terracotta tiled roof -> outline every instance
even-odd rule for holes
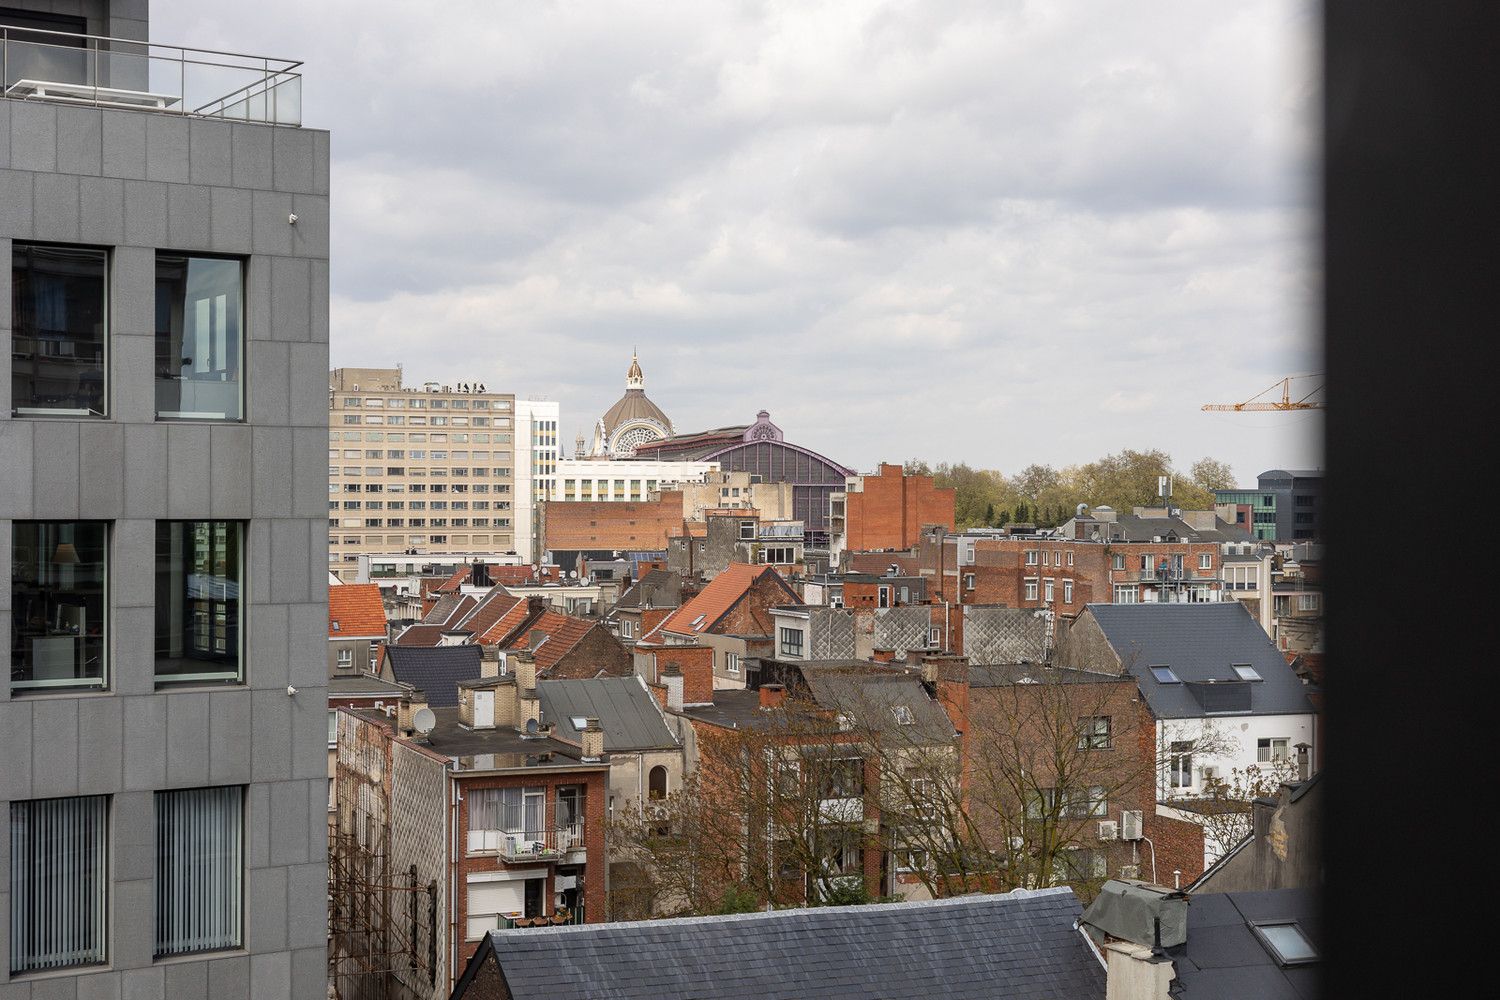
[[[415,624],[407,628],[396,636],[395,644],[403,646],[438,646],[445,628],[441,625]]]
[[[573,617],[549,610],[545,612],[506,645],[507,650],[528,650],[546,634],[546,639],[534,652],[535,663],[539,672],[546,670],[555,664],[576,646],[593,627],[602,627],[600,622]]]
[[[718,574],[703,590],[664,621],[658,630],[691,637],[711,630],[714,625],[765,572],[780,577],[772,567],[732,562],[726,569]],[[794,601],[799,600],[788,587]]]
[[[495,642],[493,638],[487,640],[483,637],[492,632],[495,627],[510,616],[513,611],[519,607],[524,615],[527,603],[525,599],[511,594],[500,586],[495,586],[481,599],[477,605],[460,623],[461,627],[474,633],[476,642]]]
[[[511,565],[501,566],[488,566],[488,572],[495,583],[508,586],[516,586],[557,581],[562,577],[560,567],[549,565],[534,567],[527,565],[515,566]]]
[[[386,634],[386,618],[379,586],[375,584],[346,584],[329,588],[329,638],[384,638]]]
[[[467,581],[471,573],[471,567],[465,566],[458,569],[440,585],[436,589],[439,594],[457,593],[463,583]]]

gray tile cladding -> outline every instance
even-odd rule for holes
[[[76,983],[8,976],[8,939],[0,934],[0,995],[210,996],[220,1000],[322,1000],[324,812],[314,806],[326,792],[325,691],[321,648],[313,671],[288,662],[309,643],[288,639],[288,626],[319,628],[326,619],[326,562],[309,554],[324,534],[325,482],[319,450],[327,428],[326,400],[312,379],[327,370],[328,140],[324,132],[0,99],[0,342],[0,562],[9,563],[14,519],[73,518],[111,521],[109,690],[75,694],[19,695],[0,684],[0,815],[12,801],[52,795],[111,794],[111,955],[107,967],[80,969]],[[24,418],[11,415],[9,281],[12,243],[34,239],[99,246],[111,249],[107,418],[99,420]],[[246,933],[243,951],[160,964],[152,958],[154,790],[204,785],[247,784]],[[239,255],[247,259],[245,364],[247,420],[237,425],[171,424],[154,420],[154,254],[159,249]],[[247,519],[244,687],[157,691],[152,665],[154,521],[171,518]],[[9,868],[9,824],[0,821],[0,873]],[[12,596],[0,592],[0,633],[9,633]],[[0,925],[9,921],[8,884],[0,884]],[[313,224],[292,228],[287,217],[294,210]]]

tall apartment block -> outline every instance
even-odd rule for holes
[[[516,404],[516,454],[515,469],[517,496],[515,503],[515,536],[518,542],[517,549],[527,563],[534,564],[540,560],[542,552],[540,502],[551,497],[556,481],[560,456],[559,430],[560,406],[559,402],[542,399],[517,399]]]
[[[0,998],[142,997],[312,1000],[326,996],[326,564],[323,377],[328,357],[328,133],[301,128],[299,63],[149,44],[146,0],[0,0],[0,565],[0,630],[8,639],[9,676],[0,686]]]
[[[419,554],[518,554],[514,516],[517,502],[515,396],[488,392],[479,384],[404,386],[402,369],[342,368],[329,372],[328,409],[327,539],[330,571],[347,582],[356,579],[358,556],[415,551]]]

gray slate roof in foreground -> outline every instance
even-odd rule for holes
[[[1056,888],[1021,894],[977,895],[922,902],[800,909],[733,915],[491,932],[453,995],[459,999],[479,962],[498,961],[515,1000],[675,1000],[687,998],[766,1000],[985,997],[1025,1000],[1104,997],[1104,969],[1073,924],[1082,907],[1069,888]]]
[[[1234,664],[1250,664],[1263,679],[1250,683],[1249,710],[1233,714],[1260,715],[1312,714],[1314,709],[1300,680],[1270,638],[1240,601],[1207,603],[1091,604],[1087,606],[1126,670],[1135,676],[1156,718],[1199,718],[1208,714],[1200,697],[1208,681],[1230,685],[1237,681]],[[1182,683],[1165,685],[1156,681],[1149,668],[1155,665],[1169,666]]]

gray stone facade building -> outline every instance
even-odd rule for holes
[[[0,634],[6,635],[10,678],[0,686],[0,998],[143,997],[312,1000],[326,996],[327,763],[326,584],[329,134],[300,127],[300,78],[293,64],[255,64],[244,90],[199,94],[184,62],[181,92],[151,93],[145,59],[178,59],[179,49],[146,47],[147,0],[0,0],[6,95],[0,98],[0,566]]]

